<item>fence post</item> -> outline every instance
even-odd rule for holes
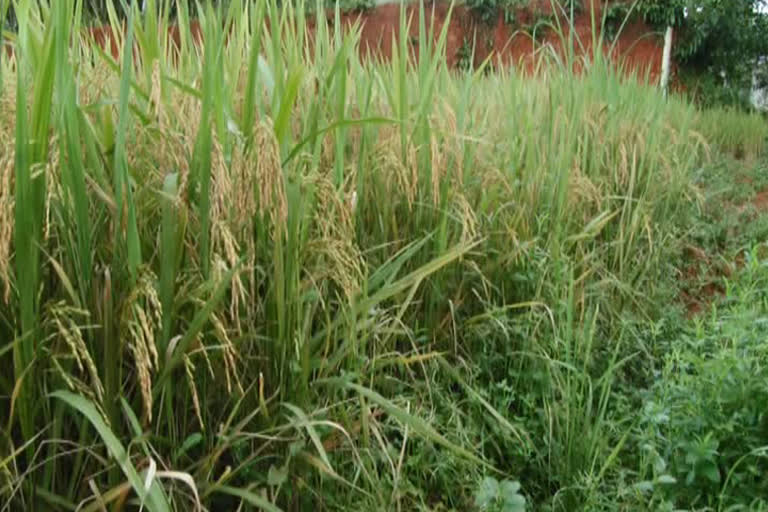
[[[668,26],[666,30],[664,44],[662,63],[660,86],[665,97],[667,96],[668,92],[670,73],[671,61],[671,51],[673,34],[673,30],[672,26]]]

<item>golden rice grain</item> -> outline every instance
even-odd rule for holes
[[[11,285],[11,259],[14,230],[14,211],[15,200],[14,187],[15,153],[12,148],[0,161],[0,281],[2,281],[3,301],[7,304],[10,297]]]
[[[152,422],[152,372],[158,368],[159,359],[156,344],[155,334],[162,324],[162,308],[154,284],[156,277],[147,269],[143,269],[134,289],[125,301],[121,318],[121,328],[130,335],[128,339],[128,347],[133,356],[138,376],[144,409],[144,418],[147,423]]]

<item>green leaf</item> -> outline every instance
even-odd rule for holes
[[[508,497],[517,496],[521,486],[518,481],[510,481],[506,480],[500,483],[500,492],[501,496],[505,499]]]
[[[701,471],[703,475],[713,483],[719,483],[721,479],[720,473],[716,465],[709,463],[703,465],[702,471]]]
[[[132,281],[136,279],[142,256],[137,224],[137,219],[126,155],[126,142],[129,123],[129,106],[133,60],[133,55],[131,51],[125,51],[123,55],[123,65],[119,92],[117,133],[115,139],[114,164],[114,184],[118,218],[115,226],[125,226],[126,231],[125,238],[128,267]],[[133,48],[133,12],[131,9],[127,23],[127,31],[125,43],[126,48]],[[127,219],[123,218],[123,208],[125,204],[127,211]],[[115,229],[116,235],[120,236],[119,229]]]
[[[189,326],[177,345],[165,367],[153,390],[153,396],[157,396],[165,382],[170,376],[172,371],[181,361],[189,346],[208,321],[211,315],[218,304],[223,298],[227,290],[231,284],[232,278],[239,268],[242,260],[236,263],[234,267],[224,274],[221,280],[216,287],[212,295],[202,308],[197,313],[193,318]]]
[[[300,85],[304,75],[301,68],[292,72],[289,78],[284,91],[282,91],[282,95],[278,111],[274,123],[274,131],[279,145],[281,149],[285,148],[290,136],[290,117],[299,92]]]
[[[187,437],[184,441],[181,446],[174,455],[174,458],[178,459],[195,446],[199,444],[203,441],[203,437],[201,433],[195,432]]]
[[[258,107],[257,102],[257,89],[259,86],[259,79],[261,74],[260,69],[267,64],[262,65],[263,59],[260,53],[261,47],[261,39],[259,31],[263,23],[265,6],[266,2],[259,2],[256,6],[251,18],[254,25],[249,52],[248,66],[246,77],[246,85],[241,122],[241,128],[244,132],[249,134],[253,132],[252,128],[255,121],[255,111]],[[268,93],[272,96],[272,89]],[[264,78],[265,83],[268,79]]]
[[[248,503],[268,512],[282,512],[281,509],[260,496],[250,491],[227,486],[215,486],[215,492],[218,492],[241,498],[243,501]]]
[[[674,484],[678,481],[673,476],[666,474],[659,476],[656,480],[657,483],[668,485]]]
[[[642,492],[652,492],[654,487],[653,482],[649,481],[642,481],[637,483],[632,487],[635,489]]]
[[[282,165],[285,166],[300,153],[304,146],[313,141],[319,136],[342,127],[362,126],[384,124],[394,124],[398,122],[394,119],[383,117],[370,117],[359,119],[343,119],[336,121],[325,127],[313,130],[293,147],[286,157],[282,160]]]
[[[484,478],[481,482],[475,495],[475,505],[481,509],[485,509],[491,506],[497,498],[499,494],[499,482],[494,478],[489,476]]]
[[[279,468],[274,465],[271,465],[268,471],[267,480],[268,485],[273,486],[278,486],[283,484],[287,481],[288,477],[288,469],[287,465]]]
[[[470,397],[480,403],[497,422],[516,437],[522,444],[530,440],[527,434],[519,428],[513,425],[486,400],[465,381],[454,367],[452,367],[444,357],[439,356],[438,361],[445,372],[455,380],[465,391]],[[518,482],[509,482],[513,484]]]
[[[452,443],[434,429],[434,428],[421,418],[412,415],[378,393],[372,390],[355,383],[345,381],[341,379],[334,378],[315,381],[339,385],[346,387],[356,392],[377,404],[389,414],[394,417],[403,424],[407,426],[420,435],[429,440],[444,447],[458,455],[477,463],[485,467],[491,467],[488,463],[473,453],[462,447],[456,445]]]
[[[170,339],[172,326],[176,278],[179,264],[179,258],[181,254],[183,231],[178,208],[178,173],[171,173],[166,176],[163,186],[162,199],[162,215],[160,245],[161,260],[160,264],[159,295],[162,311],[162,338],[160,346],[160,350],[164,352]]]
[[[499,493],[502,503],[502,507],[505,512],[521,512],[525,510],[526,499],[519,494],[520,486],[519,482],[515,481],[504,480],[499,487]]]
[[[82,396],[66,391],[61,390],[52,393],[51,397],[60,399],[81,413],[96,429],[111,456],[115,459],[138,496],[142,498],[145,508],[150,512],[170,512],[171,509],[166,497],[156,479],[151,484],[147,492],[144,488],[144,483],[138,472],[132,463],[126,450],[104,420],[92,402]]]
[[[321,457],[324,464],[333,471],[332,466],[318,434],[311,421],[301,409],[289,403],[284,403],[283,405],[294,413],[299,421],[301,426],[305,428],[313,444]]]

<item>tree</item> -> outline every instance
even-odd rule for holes
[[[738,92],[749,90],[754,74],[758,67],[765,64],[763,57],[768,56],[768,0],[639,0],[638,7],[645,20],[661,31],[669,26],[675,27],[677,35],[674,51],[675,60],[694,74],[708,76],[725,87]]]

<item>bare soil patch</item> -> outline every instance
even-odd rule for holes
[[[731,277],[738,269],[742,268],[745,262],[745,257],[743,253],[736,255],[731,262],[720,255],[707,253],[703,248],[687,246],[684,251],[684,259],[685,263],[681,271],[683,286],[679,297],[685,308],[689,317],[693,317],[709,309],[710,305],[725,294],[724,280]],[[768,212],[768,188],[764,188],[749,199],[740,204],[726,204],[725,208],[732,209],[740,213],[750,209],[755,211],[754,215],[750,215],[750,221],[754,221],[759,216]],[[744,175],[737,178],[736,182],[751,184],[754,180],[750,176]]]

